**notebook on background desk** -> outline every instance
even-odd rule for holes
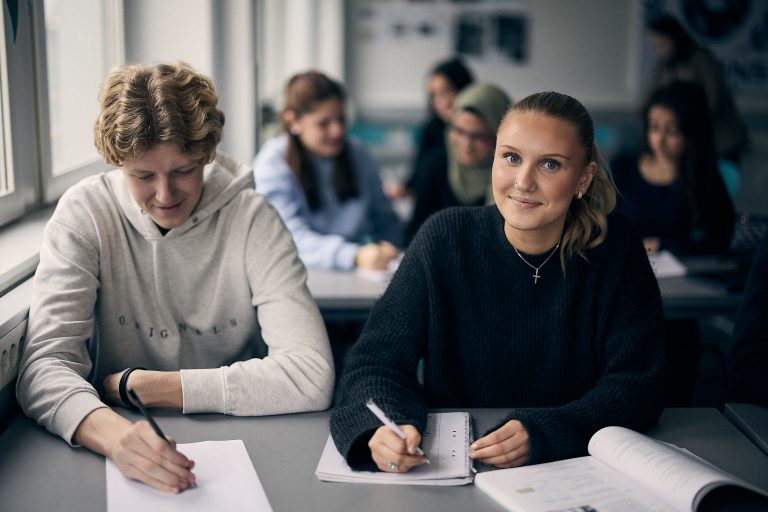
[[[475,473],[469,454],[469,446],[473,441],[474,437],[470,413],[464,412],[429,413],[421,447],[432,464],[417,467],[406,473],[397,473],[358,471],[351,469],[337,449],[330,435],[328,438],[315,473],[318,479],[330,482],[371,483],[413,485],[455,486],[471,483]]]

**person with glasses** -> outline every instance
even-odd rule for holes
[[[462,205],[482,205],[491,201],[490,179],[496,128],[512,102],[507,94],[498,86],[487,83],[476,83],[465,88],[456,99],[446,133],[446,146],[437,148],[424,158],[424,172],[415,190],[415,202],[414,211],[407,230],[408,237],[412,238],[429,216],[446,207]]]
[[[398,199],[410,195],[420,186],[425,170],[425,157],[437,149],[445,150],[445,130],[450,118],[455,101],[460,92],[474,81],[472,73],[460,57],[455,57],[438,63],[431,69],[426,81],[426,87],[429,99],[428,106],[428,118],[420,128],[419,133],[418,145],[409,176],[404,184],[385,182],[385,192],[391,199]]]
[[[589,438],[600,428],[614,424],[641,431],[653,425],[662,411],[663,319],[659,288],[638,234],[626,217],[613,212],[616,194],[608,167],[595,145],[593,120],[581,103],[561,93],[535,93],[515,104],[501,122],[493,149],[492,178],[493,206],[448,208],[433,215],[420,229],[386,291],[373,308],[360,338],[351,350],[340,379],[339,394],[330,419],[330,430],[336,447],[352,468],[402,473],[427,462],[417,451],[426,422],[428,408],[501,408],[496,424],[468,447],[471,459],[498,467],[512,467],[586,455]],[[373,400],[406,434],[404,441],[367,409],[367,400]]]

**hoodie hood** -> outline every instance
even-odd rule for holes
[[[163,236],[151,217],[144,212],[131,195],[122,170],[116,169],[107,173],[106,183],[125,217],[132,226],[147,240],[176,238],[182,236],[208,221],[213,215],[227,204],[243,190],[254,188],[253,175],[249,166],[242,164],[223,154],[217,153],[215,160],[205,166],[203,174],[203,191],[198,204],[189,217],[183,224],[170,230]]]

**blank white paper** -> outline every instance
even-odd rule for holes
[[[251,511],[273,511],[242,440],[229,441],[209,441],[177,445],[177,449],[195,462],[194,472],[197,478],[197,487],[188,489],[177,495],[168,494],[154,489],[144,484],[123,476],[112,460],[106,459],[107,503],[107,512],[135,512],[141,510],[161,510],[167,512],[186,512],[224,510],[228,512]]]

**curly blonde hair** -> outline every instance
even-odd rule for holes
[[[94,145],[108,164],[119,166],[126,160],[138,157],[159,143],[175,143],[184,154],[207,164],[215,158],[217,145],[221,139],[224,122],[224,114],[216,108],[218,98],[210,79],[196,72],[182,61],[170,64],[143,65],[139,64],[120,67],[110,73],[101,86],[99,95],[100,113],[94,124]]]
[[[594,129],[593,120],[583,105],[577,100],[565,94],[550,91],[532,94],[513,105],[505,116],[505,121],[511,114],[530,112],[541,114],[561,120],[570,124],[576,129],[580,144],[584,150],[585,156],[584,164],[596,163],[595,173],[588,188],[581,199],[572,199],[566,218],[565,226],[560,248],[560,257],[561,265],[564,271],[566,261],[574,255],[585,257],[584,251],[599,246],[604,240],[607,233],[607,215],[616,207],[616,190],[609,166],[594,141]]]

